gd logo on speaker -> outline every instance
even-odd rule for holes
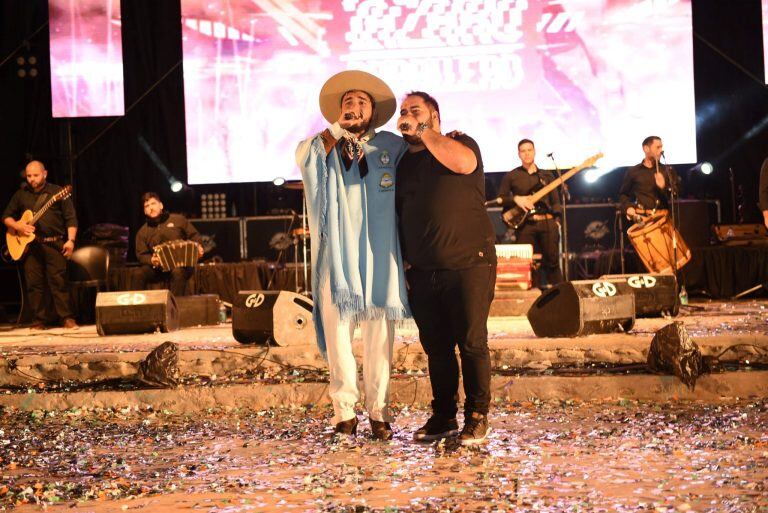
[[[651,288],[655,287],[656,283],[656,278],[652,276],[646,275],[639,275],[637,276],[631,276],[627,281],[628,285],[634,288]]]
[[[263,304],[265,300],[265,295],[262,293],[255,293],[257,294],[252,294],[247,297],[245,301],[245,307],[250,308],[257,308]]]
[[[146,295],[139,293],[124,293],[117,296],[116,301],[118,304],[123,306],[144,304],[147,299]]]
[[[593,283],[592,290],[594,294],[599,297],[611,297],[616,295],[617,290],[614,284],[607,282],[598,282]]]

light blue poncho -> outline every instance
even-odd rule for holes
[[[368,140],[362,144],[368,168],[366,176],[361,179],[357,161],[346,171],[337,144],[327,154],[323,134],[319,134],[301,143],[296,151],[297,162],[302,172],[309,215],[310,232],[312,236],[312,284],[315,308],[313,314],[319,349],[324,356],[326,349],[324,330],[319,312],[323,306],[319,290],[324,279],[329,275],[332,302],[339,310],[341,318],[356,321],[383,318],[397,320],[410,316],[398,234],[395,206],[395,169],[407,146],[400,137],[385,131],[374,133],[370,131]],[[325,132],[326,140],[340,139],[344,132],[336,123]]]

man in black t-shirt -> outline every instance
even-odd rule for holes
[[[559,190],[555,189],[534,204],[531,195],[545,185],[555,180],[551,172],[539,169],[535,163],[535,146],[532,140],[524,139],[518,143],[518,154],[522,165],[510,171],[503,177],[498,194],[505,211],[516,205],[525,210],[530,212],[524,224],[518,229],[516,242],[522,244],[531,244],[542,254],[542,265],[547,286],[554,286],[563,280],[559,262],[560,227],[557,220],[562,214],[562,207]]]
[[[30,303],[35,316],[31,329],[42,329],[48,321],[44,296],[47,284],[56,314],[64,328],[71,329],[77,328],[70,305],[67,275],[67,261],[73,253],[77,229],[77,221],[73,201],[68,198],[54,203],[34,225],[23,223],[19,219],[26,210],[37,212],[56,194],[63,188],[47,182],[47,171],[40,161],[32,161],[25,168],[26,184],[13,195],[3,214],[3,220],[7,229],[24,234],[34,233],[35,239],[27,247],[27,252],[23,259],[23,266]]]
[[[168,272],[163,272],[160,268],[160,259],[154,251],[155,246],[167,242],[178,240],[190,240],[197,243],[199,256],[203,256],[203,249],[200,235],[193,225],[182,215],[168,213],[164,211],[162,202],[157,194],[153,192],[147,192],[142,197],[144,212],[147,221],[139,230],[136,235],[136,257],[142,265],[138,286],[141,290],[146,288],[148,283],[162,282],[167,283],[171,292],[174,296],[186,295],[187,283],[193,274],[194,268],[190,267],[177,267]]]
[[[397,168],[396,206],[399,222],[399,230],[409,289],[409,303],[419,330],[420,341],[427,355],[433,398],[431,419],[413,435],[415,440],[429,441],[458,433],[457,412],[459,369],[454,347],[459,346],[465,394],[465,423],[459,438],[463,446],[482,442],[490,431],[487,418],[490,402],[490,359],[487,341],[487,318],[493,297],[496,274],[495,235],[484,205],[485,196],[482,160],[476,141],[465,135],[447,137],[441,134],[439,106],[432,96],[422,92],[411,92],[402,102],[398,127],[409,147]]]

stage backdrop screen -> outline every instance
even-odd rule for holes
[[[184,71],[189,183],[270,181],[277,177],[296,180],[300,176],[293,157],[298,142],[328,125],[319,112],[318,93],[326,78],[343,69],[361,69],[382,77],[400,100],[407,91],[422,90],[434,95],[440,104],[443,131],[458,129],[478,140],[487,171],[506,171],[518,165],[516,142],[525,136],[536,141],[540,165],[552,166],[543,156],[553,151],[560,167],[580,162],[595,152],[604,151],[603,171],[642,160],[641,140],[648,135],[661,135],[670,162],[696,162],[691,10],[690,0],[490,0],[486,1],[342,0],[182,0]],[[385,127],[395,132],[395,117]]]
[[[118,116],[124,114],[123,68],[120,16],[120,0],[49,0],[49,15],[52,103],[52,117],[73,117]]]
[[[764,78],[767,85],[768,83],[768,0],[762,0],[762,14],[763,36],[764,64],[765,69],[764,74]]]

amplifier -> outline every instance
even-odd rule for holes
[[[717,240],[725,245],[745,245],[768,244],[768,231],[764,225],[760,224],[719,224],[712,227],[714,233]]]
[[[191,224],[200,232],[205,253],[202,258],[202,262],[239,262],[244,258],[242,222],[240,218],[223,218],[221,219],[190,219]]]
[[[279,259],[289,262],[294,262],[295,250],[299,250],[298,261],[302,261],[302,216],[281,215],[277,216],[265,216],[244,218],[245,258],[252,260],[258,260],[275,261]],[[307,253],[309,256],[309,241],[307,237]]]

